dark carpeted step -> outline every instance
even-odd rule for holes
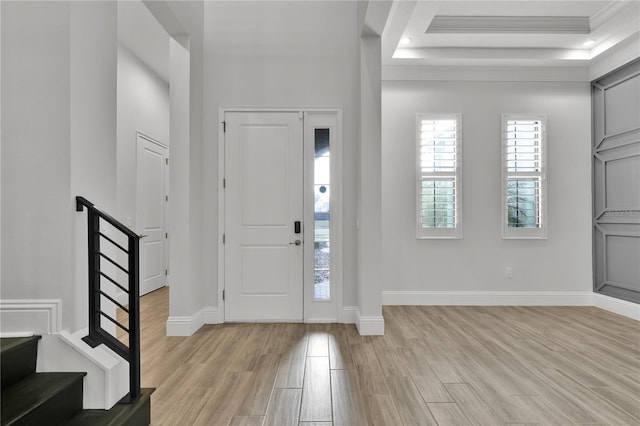
[[[37,354],[37,344],[41,336],[30,336],[32,337],[8,338],[4,338],[0,339],[0,372],[1,388],[3,389],[16,383],[22,379],[35,373]]]
[[[83,378],[87,373],[66,372],[68,373],[35,373],[2,390],[0,397],[2,409],[0,415],[0,422],[1,426],[10,425],[63,425],[82,409],[83,397]]]
[[[146,426],[150,424],[150,397],[155,389],[151,388],[142,388],[141,395],[133,404],[117,404],[109,410],[84,410],[76,414],[67,425],[72,426]]]

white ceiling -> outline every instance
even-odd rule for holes
[[[394,0],[383,34],[383,65],[454,66],[490,66],[587,67],[594,58],[618,44],[630,38],[640,36],[640,0],[500,0],[496,1],[472,0]],[[141,1],[118,1],[118,25],[119,41],[153,70],[165,81],[169,82],[169,36]],[[410,44],[402,44],[401,40],[406,37],[411,39]],[[595,42],[589,46],[583,45],[588,39]]]
[[[383,35],[383,64],[390,65],[476,66],[588,66],[590,61],[605,51],[630,37],[637,37],[640,30],[640,2],[636,0],[597,1],[593,0],[544,0],[540,1],[520,0],[499,1],[415,0],[394,1]],[[411,42],[404,44],[400,41],[408,37]],[[585,46],[586,40],[593,40],[593,44]]]

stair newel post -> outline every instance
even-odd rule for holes
[[[130,400],[135,400],[140,394],[141,379],[140,364],[140,338],[139,285],[139,236],[130,234],[129,239],[129,269],[129,328],[130,332],[129,339],[130,390]]]
[[[89,344],[94,347],[99,344],[96,333],[100,326],[100,313],[101,309],[100,296],[100,238],[99,233],[100,221],[99,217],[91,208],[87,208],[87,218],[88,250],[89,300],[89,335],[83,339]]]

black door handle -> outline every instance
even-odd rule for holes
[[[294,230],[295,234],[300,234],[301,232],[301,222],[299,221],[295,221],[294,224]]]

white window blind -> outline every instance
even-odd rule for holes
[[[502,122],[503,139],[502,144],[502,220],[503,238],[546,238],[546,227],[545,138],[545,127],[546,117],[542,115],[520,115],[504,114]]]
[[[461,204],[461,114],[437,115],[418,114],[417,121],[417,238],[461,238],[460,210]]]

